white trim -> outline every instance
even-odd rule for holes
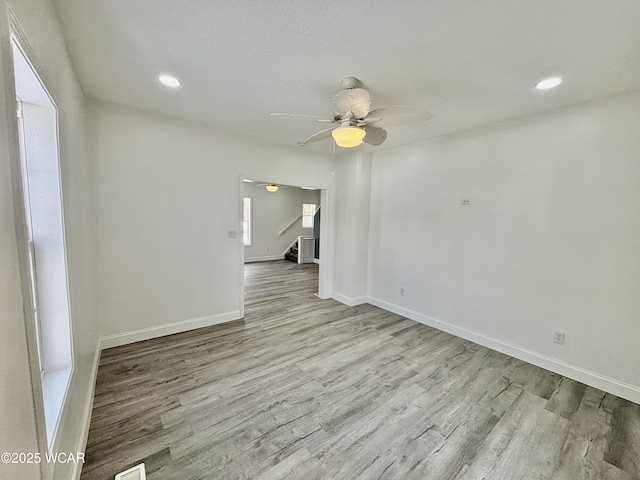
[[[332,175],[331,187],[325,187],[320,190],[320,209],[323,209],[322,219],[320,223],[320,247],[319,245],[320,257],[318,283],[318,297],[322,299],[330,298],[330,293],[332,289],[333,283],[332,279],[335,271],[335,262],[334,249],[336,238],[336,227],[331,210],[333,204],[332,193],[332,189],[335,185],[335,165]]]
[[[241,319],[240,310],[225,313],[206,316],[188,320],[176,322],[159,326],[104,337],[100,339],[100,350],[165,336],[183,332],[214,325]]]
[[[255,257],[246,257],[245,255],[244,263],[257,262],[270,261],[279,260],[283,260],[284,258],[284,254],[280,254],[282,255],[267,256]]]
[[[318,264],[320,264],[320,260],[316,258],[314,258],[313,261],[313,263]]]
[[[64,392],[58,408],[55,409],[56,415],[51,431],[47,430],[47,434],[48,452],[55,452],[59,451],[60,436],[58,435],[60,426],[64,424],[68,412],[68,408],[70,400],[70,393],[72,384],[75,380],[75,365],[55,372],[47,372],[42,377],[42,387],[45,411],[45,424],[48,428],[46,415],[47,405],[51,400],[52,392],[56,392],[57,388],[51,386],[51,384],[45,380],[49,374],[51,376],[50,381],[55,382],[58,387],[57,377],[62,375],[66,380],[64,387]]]
[[[95,389],[100,358],[101,354],[100,341],[98,341],[96,345],[96,351],[90,373],[89,378],[89,391],[85,401],[85,407],[82,414],[82,425],[77,447],[76,452],[82,452],[86,453],[86,450],[94,401]],[[80,480],[83,464],[84,463],[79,462],[74,465],[71,478],[75,480]]]
[[[349,297],[333,292],[331,296],[333,299],[348,306],[355,306],[363,304],[368,303],[368,296]]]
[[[640,403],[640,389],[637,387],[556,359],[523,348],[510,345],[489,336],[450,324],[397,305],[372,297],[368,297],[369,303],[383,309],[446,332],[459,337],[546,369],[636,403]]]
[[[245,278],[244,280],[245,247],[242,241],[236,243],[239,250],[240,265],[239,286],[240,297],[238,307],[239,317],[243,319],[245,310],[244,299],[244,286]],[[242,230],[243,207],[244,191],[244,178],[249,178],[240,174],[238,178],[238,190],[239,194],[238,201],[238,210],[239,216],[238,221],[239,229]],[[253,224],[252,226],[252,237],[253,235]],[[252,202],[252,210],[253,208],[253,200]],[[253,218],[253,211],[252,216]]]

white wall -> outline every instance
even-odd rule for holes
[[[640,401],[640,353],[638,346],[640,266],[640,147],[640,93],[636,93],[556,111],[374,155],[372,181],[368,285],[372,302],[545,365]],[[567,332],[564,347],[552,343],[553,330]],[[399,296],[399,286],[406,286],[406,297]],[[463,198],[471,199],[471,206],[460,206]]]
[[[90,101],[90,116],[91,157],[94,161],[95,187],[97,270],[97,313],[103,337],[110,337],[104,345],[112,345],[155,335],[230,319],[239,318],[241,310],[241,218],[242,178],[268,179],[277,183],[329,188],[332,183],[332,158],[302,149],[273,146],[211,128],[96,101]],[[237,239],[227,239],[227,230],[237,230]]]
[[[282,257],[286,249],[300,235],[313,236],[313,228],[302,229],[302,219],[300,219],[280,236],[278,232],[292,221],[296,216],[301,214],[303,202],[316,204],[316,210],[320,205],[320,192],[316,190],[306,190],[294,187],[284,187],[275,192],[268,192],[265,187],[245,182],[243,188],[243,195],[252,198],[253,211],[252,226],[252,245],[244,248],[245,262]]]
[[[334,298],[349,305],[354,305],[366,302],[367,286],[367,276],[369,217],[371,186],[371,169],[372,161],[371,154],[362,152],[356,150],[342,155],[336,159],[336,203],[338,207],[336,213],[335,243],[336,247],[334,274]]]
[[[59,111],[59,134],[64,206],[76,369],[70,394],[55,449],[59,451],[76,451],[82,448],[83,431],[92,391],[92,368],[96,346],[96,338],[93,321],[92,244],[90,219],[92,218],[88,163],[86,159],[83,96],[67,54],[55,13],[48,0],[8,0],[8,5],[13,12],[26,39],[38,71],[57,104]],[[12,203],[3,197],[2,206],[2,238],[14,244],[13,248],[2,242],[2,289],[1,305],[3,334],[1,351],[2,379],[2,399],[0,407],[2,451],[38,451],[34,441],[34,408],[39,408],[33,392],[25,390],[25,382],[29,385],[28,361],[25,356],[25,319],[17,307],[21,300],[15,264],[17,260],[16,237],[25,239],[13,220]],[[10,142],[1,142],[3,149],[0,171],[7,172],[9,155],[17,154],[16,125],[3,123],[15,117],[15,97],[8,41],[8,21],[3,10],[0,20],[2,49],[2,115],[1,134],[9,138]],[[1,464],[0,478],[40,478],[33,468]],[[55,467],[55,478],[71,478],[72,465],[59,465]],[[11,191],[3,174],[2,196],[8,195]],[[19,157],[11,157],[15,163]]]

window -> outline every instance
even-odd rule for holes
[[[243,197],[243,213],[242,220],[243,242],[244,246],[252,246],[252,197]]]
[[[302,228],[313,228],[314,224],[314,217],[316,209],[316,204],[303,204],[302,217]]]
[[[12,43],[17,103],[18,142],[20,150],[21,175],[26,231],[27,263],[32,312],[28,314],[34,321],[34,339],[30,339],[37,352],[39,374],[41,383],[47,443],[52,449],[70,383],[73,364],[73,352],[64,227],[58,146],[57,107],[15,38]]]

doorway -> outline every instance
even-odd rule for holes
[[[294,259],[289,268],[304,268],[306,261],[310,271],[314,271],[317,279],[317,288],[314,292],[320,299],[329,298],[327,283],[328,251],[328,188],[302,185],[293,185],[289,183],[267,182],[241,175],[240,180],[240,206],[242,231],[240,236],[243,240],[241,244],[241,313],[244,318],[245,296],[245,264],[280,261],[284,258]],[[302,240],[308,252],[300,252],[298,243]],[[251,270],[267,271],[267,268],[256,269],[255,265]],[[302,262],[296,265],[298,258]]]

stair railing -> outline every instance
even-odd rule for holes
[[[281,236],[299,220],[301,219],[302,215],[302,213],[300,213],[277,233],[279,234],[277,235]]]

